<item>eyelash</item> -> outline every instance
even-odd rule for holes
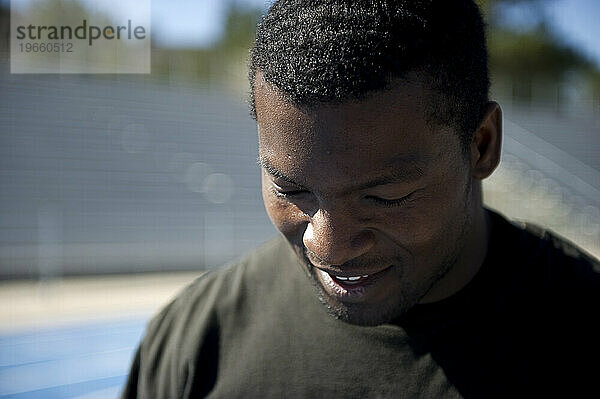
[[[404,205],[409,201],[412,194],[410,194],[406,196],[398,199],[390,200],[383,199],[378,197],[370,196],[366,197],[372,200],[378,204],[387,207],[393,207],[400,206]]]
[[[273,187],[273,191],[277,197],[283,198],[287,198],[298,195],[303,194],[308,192],[305,190],[282,191],[280,191]]]
[[[412,196],[412,193],[402,198],[392,200],[388,200],[381,198],[373,196],[369,196],[365,197],[373,201],[377,204],[386,207],[393,207],[405,205],[408,201],[409,202]],[[308,191],[304,190],[280,191],[273,187],[273,190],[276,196],[280,198],[288,198],[307,193]]]

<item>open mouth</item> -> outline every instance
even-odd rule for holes
[[[325,289],[329,294],[342,300],[361,301],[372,295],[375,295],[384,282],[385,276],[391,268],[391,266],[387,268],[371,274],[355,275],[339,275],[317,268],[316,269],[317,275]]]
[[[339,276],[328,273],[337,283],[341,285],[356,286],[364,283],[368,280],[370,276],[368,274],[357,276],[347,276],[349,277]]]
[[[333,297],[337,297],[339,301],[356,302],[361,302],[380,295],[382,290],[386,290],[388,285],[385,281],[390,279],[386,277],[393,268],[393,264],[373,272],[359,274],[359,271],[328,270],[318,266],[308,257],[305,249],[302,254],[307,264],[311,266],[316,278],[324,289],[326,293]]]

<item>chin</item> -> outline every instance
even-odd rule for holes
[[[364,326],[375,326],[389,323],[405,314],[409,310],[419,302],[418,296],[413,300],[402,295],[393,298],[389,298],[386,302],[378,304],[364,303],[345,303],[331,297],[322,287],[312,272],[310,273],[313,284],[318,293],[319,300],[323,304],[330,316],[349,324]]]
[[[324,294],[319,295],[320,301],[324,304],[328,312],[332,317],[349,324],[364,326],[375,326],[389,323],[405,314],[414,304],[406,306],[377,305],[349,304],[345,304],[338,302],[334,303],[326,298]]]

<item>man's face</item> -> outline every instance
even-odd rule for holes
[[[426,298],[428,293],[459,260],[464,252],[471,226],[471,180],[468,163],[462,156],[459,138],[455,132],[435,126],[424,119],[428,95],[418,84],[401,84],[392,90],[378,93],[365,101],[315,107],[308,111],[296,107],[283,99],[258,75],[255,93],[262,171],[262,190],[266,209],[273,223],[291,244],[319,291],[321,300],[336,317],[354,324],[373,325],[389,322]]]

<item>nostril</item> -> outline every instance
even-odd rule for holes
[[[306,247],[304,248],[305,256],[310,263],[317,267],[327,267],[331,266],[331,264],[323,260],[312,251],[308,248]]]
[[[361,223],[345,208],[338,203],[336,207],[330,207],[326,209],[321,207],[314,217],[307,223],[302,236],[304,246],[314,253],[324,266],[331,265],[340,265],[364,254],[373,248],[375,241],[374,232],[368,229]]]

